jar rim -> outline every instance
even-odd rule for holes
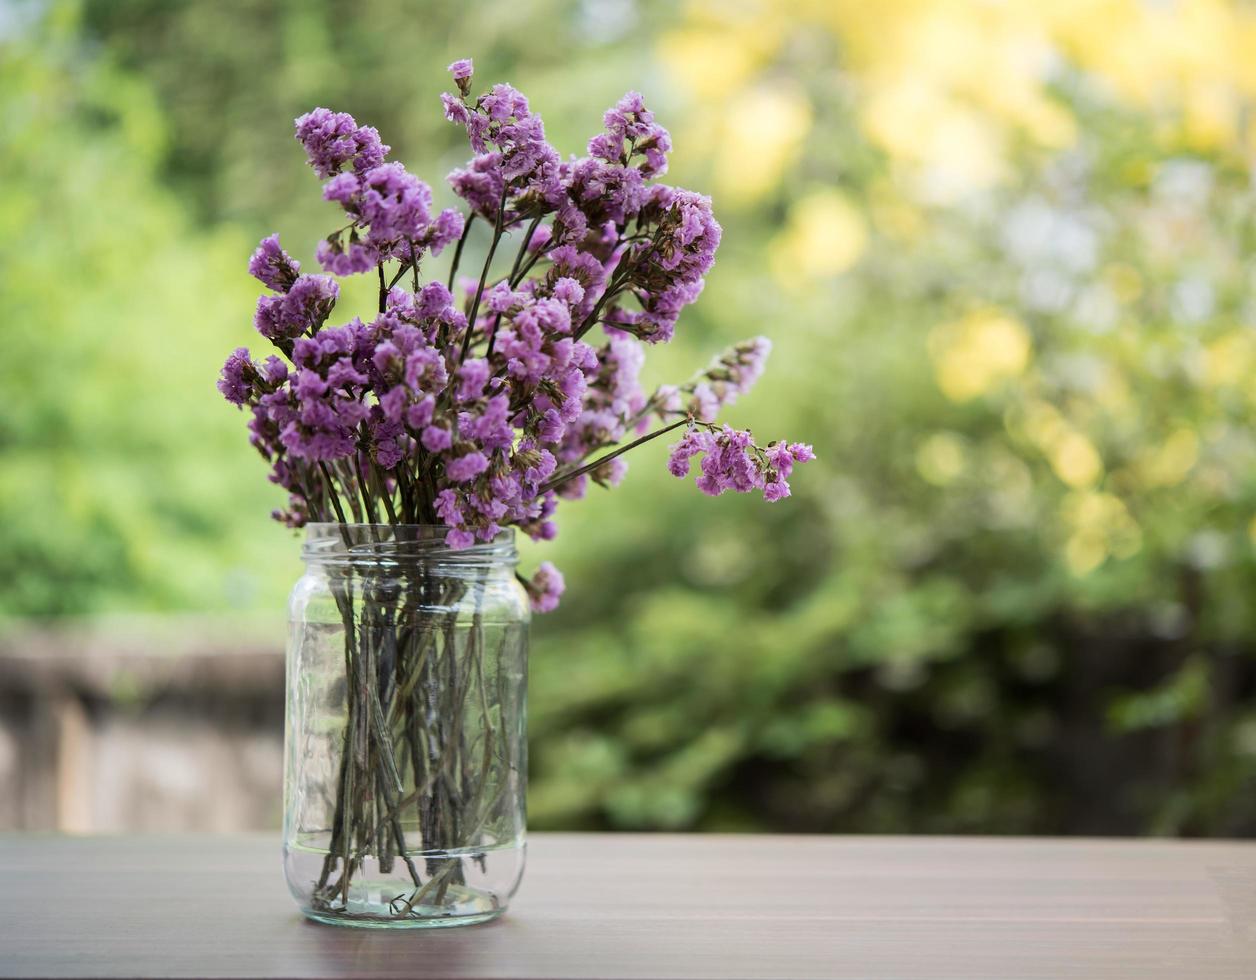
[[[455,564],[497,564],[517,560],[514,527],[503,528],[490,541],[477,541],[467,548],[455,549],[446,545],[446,537],[451,528],[447,525],[340,523],[307,523],[302,556],[306,562],[366,562],[409,559]]]

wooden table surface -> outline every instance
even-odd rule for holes
[[[990,980],[1086,978],[1256,979],[1256,843],[859,837],[576,835],[535,834],[530,841],[529,867],[514,905],[504,918],[488,925],[442,930],[374,932],[322,926],[304,921],[285,890],[275,836],[82,838],[0,835],[0,977],[271,977],[612,978],[876,978]]]

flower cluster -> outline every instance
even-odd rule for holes
[[[695,422],[678,443],[671,447],[668,464],[669,472],[680,479],[688,475],[693,457],[700,456],[700,474],[696,480],[698,488],[707,495],[718,496],[728,490],[743,492],[758,489],[769,503],[790,496],[788,479],[795,464],[814,460],[812,448],[807,444],[775,442],[763,449],[754,444],[749,432]]]
[[[275,516],[292,526],[325,520],[446,524],[449,547],[464,548],[513,526],[538,539],[553,538],[559,500],[581,497],[590,481],[612,487],[626,475],[625,451],[685,425],[668,463],[672,473],[683,477],[696,457],[704,493],[759,490],[768,501],[788,496],[792,467],[813,457],[810,448],[798,443],[756,444],[749,433],[715,425],[717,411],[751,388],[763,371],[770,345],[763,337],[736,345],[685,385],[663,386],[647,397],[638,381],[647,345],[670,340],[682,309],[700,294],[722,234],[707,197],[652,181],[666,172],[671,140],[636,93],[630,93],[604,115],[605,130],[588,142],[588,156],[565,161],[546,140],[543,123],[522,94],[504,84],[472,97],[473,65],[466,59],[449,66],[458,92],[442,95],[446,117],[465,129],[474,157],[448,177],[451,188],[468,208],[432,214],[432,189],[389,157],[377,132],[344,114],[318,108],[296,120],[296,135],[323,184],[323,198],[339,206],[348,222],[320,243],[316,257],[325,271],[340,276],[372,271],[379,277],[378,313],[329,327],[340,289],[329,275],[305,275],[272,235],[261,242],[248,269],[270,292],[259,298],[254,327],[281,353],[256,363],[244,347],[233,351],[218,385],[227,400],[249,410],[251,442],[271,465],[271,479],[290,493],[289,506]],[[553,609],[564,587],[562,574],[545,562],[526,585],[537,611]],[[458,280],[459,262],[475,221],[485,224],[485,256],[479,277]],[[421,281],[420,264],[456,242],[448,280]],[[514,258],[497,256],[507,236],[516,241]]]

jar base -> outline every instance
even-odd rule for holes
[[[471,849],[412,852],[410,859],[393,858],[386,871],[372,854],[363,854],[345,893],[337,889],[339,862],[321,845],[323,834],[285,847],[285,866],[289,888],[303,914],[319,923],[370,928],[409,928],[442,927],[483,923],[499,916],[506,910],[522,875],[527,848],[522,839]],[[322,880],[330,880],[330,885],[319,888]]]
[[[309,909],[302,909],[303,914],[311,921],[324,925],[353,928],[378,929],[410,929],[443,928],[478,925],[490,922],[502,916],[506,909],[500,908],[480,913],[459,915],[454,914],[425,917],[418,916],[405,918],[340,915],[333,913],[322,913]]]

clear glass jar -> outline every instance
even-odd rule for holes
[[[503,913],[522,876],[525,844],[526,738],[526,679],[529,602],[517,578],[513,530],[492,541],[455,552],[445,547],[443,527],[317,524],[309,526],[303,555],[307,569],[291,595],[287,671],[284,850],[287,885],[307,916],[323,922],[382,927],[443,926],[487,921]]]

